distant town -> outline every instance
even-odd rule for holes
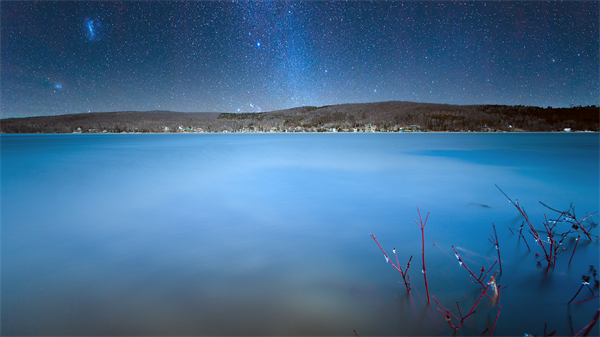
[[[191,113],[164,111],[130,111],[104,112],[1,119],[0,128],[2,133],[284,133],[301,132],[358,133],[393,132],[599,132],[600,108],[593,106],[579,106],[564,108],[493,105],[471,105],[467,106],[405,102],[380,102],[376,103],[346,104],[318,107],[309,106],[262,113],[211,113],[203,112]]]
[[[334,127],[326,128],[321,128],[313,127],[307,128],[300,126],[291,127],[291,126],[286,127],[282,125],[266,129],[261,126],[257,127],[242,127],[239,129],[228,129],[217,131],[213,131],[199,127],[190,126],[186,127],[180,125],[176,128],[169,128],[168,126],[164,126],[160,132],[167,133],[270,133],[303,132],[384,132],[420,132],[420,125],[402,126],[395,125],[391,127],[385,128],[369,123],[363,126],[350,128],[338,128]],[[102,131],[94,129],[82,130],[80,126],[72,133],[108,133],[110,130],[102,130]],[[121,131],[121,133],[130,133],[130,131]],[[135,128],[133,132],[141,132]],[[514,131],[523,131],[518,129],[517,129]]]
[[[325,132],[336,133],[341,132],[357,133],[404,132],[422,132],[420,125],[409,125],[400,126],[396,125],[388,127],[381,127],[370,123],[363,126],[348,128],[341,128],[332,127],[328,128],[318,127],[311,127],[307,128],[300,126],[292,127],[290,126],[286,127],[282,125],[268,129],[261,127],[243,127],[239,129],[228,129],[217,131],[213,131],[199,127],[190,126],[186,127],[180,125],[176,128],[170,128],[166,125],[158,132],[167,133],[288,133]],[[93,129],[83,130],[79,127],[72,133],[105,133],[114,132],[114,130],[101,130]],[[484,125],[482,132],[507,132],[505,131],[491,129]],[[524,132],[524,129],[513,128],[510,124],[507,129],[512,132]],[[127,131],[120,131],[120,133],[143,133],[145,131],[140,131],[134,128],[133,132],[131,130]],[[566,128],[558,131],[571,132],[571,128]],[[439,131],[423,130],[423,132],[441,132]],[[457,129],[452,131],[461,132],[466,131]],[[467,130],[466,132],[472,132],[471,130]],[[444,130],[447,132],[452,130]]]

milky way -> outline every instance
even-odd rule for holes
[[[352,102],[405,101],[463,104],[496,104],[545,106],[599,105],[599,2],[378,2],[298,2],[288,1],[242,2],[193,1],[185,2],[93,2],[1,2],[1,117],[9,117],[123,110],[153,110],[235,112],[268,111],[306,105],[319,106]]]

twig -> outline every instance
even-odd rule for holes
[[[422,220],[421,214],[419,208],[417,207],[418,212],[419,216],[419,224],[415,219],[415,223],[420,227],[422,235],[422,259],[423,265],[422,272],[424,276],[424,279],[426,288],[428,303],[430,302],[430,298],[426,274],[425,261],[425,257],[424,252],[425,246],[424,241],[425,243],[424,236],[424,228],[427,222],[429,214],[429,211],[424,222]]]
[[[495,241],[492,237],[492,243],[494,244],[498,254],[498,259],[500,271],[501,275],[502,273],[502,268],[500,255],[499,244],[497,236],[496,228],[494,223],[492,223],[494,231],[495,239]],[[491,235],[490,236],[491,238]]]
[[[594,319],[589,323],[588,324],[589,326],[585,332],[583,336],[585,336],[584,337],[588,335],[597,321],[600,315],[600,307],[599,309],[594,317]]]
[[[446,311],[446,313],[457,320],[459,319],[455,316],[448,310],[439,303],[435,297],[434,295],[433,298],[434,300],[438,305],[439,306]]]
[[[491,332],[490,336],[494,336],[493,335],[497,321],[501,310],[501,308],[500,306],[496,316]]]
[[[452,247],[455,253],[455,255],[458,260],[460,265],[464,267],[468,271],[470,275],[478,281],[482,286],[486,287],[486,286],[482,281],[482,279],[485,279],[485,277],[481,279],[475,276],[475,275],[468,267],[464,262],[453,245],[452,246]],[[492,299],[492,297],[486,294],[488,297],[488,298]],[[496,262],[491,266],[493,267],[494,266]],[[489,269],[488,272],[489,274]],[[486,275],[487,277],[487,272]]]
[[[578,244],[580,238],[580,234],[578,234],[578,237],[576,239],[576,243],[574,247],[574,249],[571,256],[569,262],[569,266],[570,264]]]
[[[579,222],[576,218],[574,208],[570,205],[568,210],[563,212],[552,208],[540,201],[540,203],[547,208],[560,214],[558,219],[564,216],[565,221],[573,225],[572,227],[577,231],[581,230],[588,238],[591,242],[592,239],[589,233],[585,228],[585,227],[582,223],[589,217],[597,212],[597,211],[587,215],[581,220]]]
[[[577,292],[574,296],[568,303],[569,304],[575,299],[583,287],[584,285],[583,283]]]
[[[487,291],[491,284],[491,283],[487,285],[482,292],[482,293],[478,299],[475,303],[470,312],[468,316],[475,312],[474,311],[474,310],[477,305],[481,300],[483,296],[483,295],[487,295]]]
[[[545,246],[544,247],[544,242],[541,238],[538,232],[535,228],[531,223],[527,215],[523,209],[518,203],[518,201],[513,202],[497,185],[495,185],[500,191],[509,201],[512,205],[516,207],[519,212],[523,217],[527,223],[531,231],[532,236],[533,236],[535,241],[540,244],[544,253],[545,260],[548,262],[549,266],[552,265],[552,257],[548,253]]]
[[[400,272],[402,277],[404,281],[404,284],[408,293],[410,290],[410,282],[406,282],[406,277],[408,273],[408,269],[410,266],[410,262],[412,259],[412,255],[407,263],[406,272],[405,274],[398,263],[396,266],[383,249],[377,240],[374,234],[370,233],[369,235],[372,237],[379,247],[380,249],[383,253],[386,260],[386,262],[390,262],[393,267]],[[395,255],[396,253],[395,248],[394,249],[393,251]],[[396,254],[396,259],[397,259],[397,255]]]
[[[573,336],[576,337],[586,329],[587,329],[583,335],[583,336],[587,336],[590,332],[593,327],[597,321],[600,315],[600,308],[599,308],[593,320],[581,329],[578,333]]]
[[[438,310],[446,320],[452,329],[457,329],[463,326],[466,319],[475,313],[475,309],[478,304],[481,300],[484,294],[488,295],[487,294],[488,284],[482,292],[482,293],[469,312],[466,316],[463,316],[457,301],[457,308],[460,316],[460,320],[448,310],[440,304],[434,296],[433,297],[434,301],[447,313],[445,315],[439,307]],[[451,317],[460,322],[457,326],[453,325],[451,321]]]
[[[526,245],[529,251],[531,251],[531,250],[523,234],[522,235],[522,230],[524,225],[524,221],[523,221],[519,229],[519,236],[522,238]]]
[[[589,298],[585,300],[579,301],[572,304],[578,304],[584,302],[600,297],[600,295],[596,295],[596,296]]]
[[[568,303],[569,304],[575,299],[580,292],[583,287],[583,286],[587,286],[590,291],[593,294],[591,295],[595,295],[594,292],[589,285],[591,277],[590,276],[582,275],[582,284],[581,286],[575,295]],[[593,266],[591,266],[593,271],[594,278],[595,280],[595,269],[593,269]]]

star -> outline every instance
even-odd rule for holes
[[[417,99],[423,102],[463,104],[497,104],[566,107],[570,105],[600,105],[599,59],[598,44],[597,14],[600,9],[599,2],[527,2],[523,5],[506,1],[469,3],[392,1],[388,2],[260,1],[199,1],[165,2],[144,1],[106,2],[97,1],[37,2],[35,6],[15,1],[2,2],[0,23],[2,34],[0,117],[84,112],[92,101],[94,111],[162,109],[189,112],[229,112],[254,110],[272,111],[305,105],[314,106],[382,101],[408,101]],[[61,93],[69,88],[69,95],[48,101],[45,88]],[[75,28],[66,26],[70,20],[76,20]]]

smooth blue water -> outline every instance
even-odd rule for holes
[[[418,219],[417,205],[424,215],[431,211],[424,233],[429,291],[456,315],[456,300],[467,313],[479,295],[478,286],[467,281],[468,273],[457,264],[451,245],[457,246],[464,260],[476,271],[498,259],[489,238],[494,222],[497,228],[503,262],[501,309],[494,335],[543,334],[544,321],[561,336],[579,330],[592,319],[598,307],[598,300],[568,306],[590,264],[600,268],[598,242],[580,242],[571,265],[567,265],[575,241],[566,240],[568,252],[559,256],[559,265],[547,274],[536,266],[535,257],[507,228],[520,226],[522,219],[494,184],[523,205],[536,225],[541,227],[544,213],[553,215],[537,201],[565,210],[572,201],[578,216],[599,210],[599,134],[269,134],[1,135],[1,334],[6,335],[352,335],[355,329],[359,335],[452,335],[436,304],[427,307],[421,267],[421,234],[413,219]],[[480,334],[492,325],[499,308],[483,301],[457,335]],[[386,261],[368,233],[374,233],[389,255],[395,246],[402,266],[413,255],[410,273],[414,288],[408,297],[400,276]]]

